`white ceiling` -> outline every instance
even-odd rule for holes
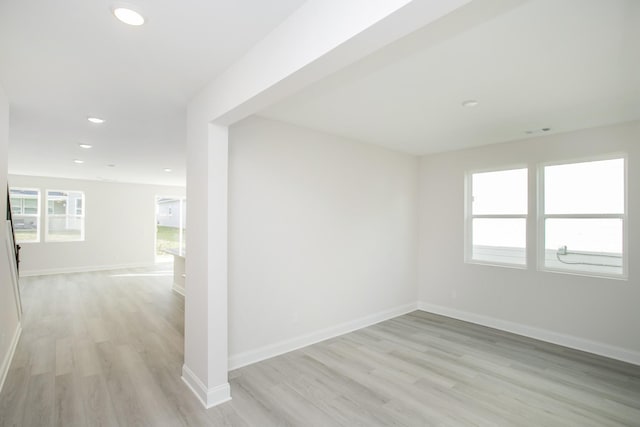
[[[188,0],[170,1],[132,0],[127,3],[142,12],[148,20],[143,27],[130,27],[116,20],[109,10],[122,2],[107,0],[1,0],[0,5],[0,82],[10,100],[11,114],[9,173],[175,185],[185,185],[185,108],[188,100],[211,79],[230,65],[305,1],[301,0]],[[92,125],[85,120],[91,114],[107,119],[104,125]],[[92,144],[94,148],[82,151],[77,144],[82,142]],[[73,164],[72,159],[83,159],[85,164]],[[164,173],[163,168],[173,168],[173,173]]]
[[[525,138],[525,131],[550,127],[552,133],[640,119],[640,0],[531,0],[442,42],[431,30],[413,35],[334,75],[263,111],[263,116],[415,154],[425,154]],[[475,98],[480,104],[474,108],[463,108],[461,102]],[[442,26],[441,34],[450,30]]]
[[[259,113],[263,116],[415,154],[424,154],[524,138],[526,130],[550,127],[552,133],[640,119],[640,0],[495,0],[506,5],[495,18],[483,2],[475,2],[439,22],[393,44]],[[223,71],[300,5],[304,0],[193,0],[171,1],[132,0],[149,21],[142,27],[129,27],[114,19],[109,10],[118,0],[67,0],[63,3],[46,0],[1,0],[0,5],[0,81],[11,102],[9,173],[175,185],[185,185],[185,108],[189,99],[217,74]],[[484,23],[468,28],[460,25],[466,13],[485,13]],[[92,125],[85,120],[89,114],[108,119],[104,125]],[[476,98],[480,103],[476,108],[462,108],[461,101]],[[81,150],[77,144],[83,142],[95,146],[90,150]],[[72,163],[79,157],[85,164]]]

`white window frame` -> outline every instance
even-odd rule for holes
[[[628,157],[626,153],[611,153],[608,154],[583,158],[548,162],[538,164],[537,169],[537,216],[538,220],[537,227],[537,267],[539,271],[583,276],[607,278],[624,280],[628,280],[628,232],[627,228],[628,220]],[[623,173],[624,181],[624,214],[545,214],[545,180],[544,173],[545,167],[552,166],[566,165],[598,161],[614,160],[622,158],[624,167]],[[545,265],[546,253],[546,219],[583,219],[622,219],[622,274],[614,274],[602,272],[584,271],[576,269],[566,269],[549,267]]]
[[[44,194],[44,208],[45,212],[44,217],[44,241],[48,243],[72,243],[85,241],[86,213],[85,204],[86,206],[86,199],[85,192],[80,190],[45,189]],[[49,235],[49,216],[66,217],[80,217],[82,221],[80,236],[78,239],[68,240],[63,240],[51,239]],[[76,203],[71,207],[67,195],[67,213],[63,215],[59,214],[50,214],[48,206],[50,192],[74,193],[78,193],[82,194],[83,206],[81,215],[76,215]],[[68,213],[70,209],[72,209],[72,213]]]
[[[530,206],[527,206],[527,214],[485,214],[473,215],[473,175],[483,173],[508,171],[522,169],[527,170],[527,184],[526,188],[528,205],[529,205],[529,177],[530,171],[527,164],[517,164],[504,167],[485,169],[467,171],[465,174],[465,225],[464,229],[465,239],[465,250],[464,259],[465,263],[482,265],[486,265],[510,268],[523,269],[527,269],[529,264],[528,255],[528,232],[525,233],[525,264],[506,263],[495,261],[478,260],[473,258],[473,219],[525,219],[525,230],[528,230]]]
[[[12,218],[15,218],[17,216],[26,216],[35,218],[37,226],[36,231],[36,240],[24,240],[16,241],[16,243],[39,243],[41,240],[41,230],[42,226],[41,222],[41,192],[39,188],[15,187],[10,186],[8,190],[27,191],[35,191],[37,194],[36,201],[37,205],[37,210],[36,214],[24,214],[24,198],[22,201],[21,209],[22,213],[18,214],[13,212],[13,206],[11,206],[11,210]],[[10,197],[11,199],[11,192]]]

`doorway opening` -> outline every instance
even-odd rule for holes
[[[157,196],[155,208],[156,216],[156,233],[155,256],[156,262],[167,262],[172,260],[173,255],[177,255],[184,256],[186,245],[186,199],[182,197],[173,197]]]

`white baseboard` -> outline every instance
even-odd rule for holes
[[[417,303],[410,303],[340,324],[314,332],[245,352],[229,356],[229,370],[236,369],[295,350],[341,335],[414,311],[417,309]]]
[[[640,365],[640,353],[635,351],[603,343],[572,336],[513,322],[478,314],[423,302],[418,302],[418,309],[424,311],[445,316],[504,331],[579,350],[629,363],[636,365]]]
[[[177,293],[185,297],[185,289],[184,287],[180,287],[178,286],[174,283],[172,287],[172,290]]]
[[[33,270],[20,270],[20,277],[26,277],[57,274],[78,273],[98,271],[117,270],[135,268],[145,268],[154,267],[155,263],[150,262],[148,263],[118,264],[114,265],[86,266],[61,268]]]
[[[222,384],[213,388],[207,388],[197,376],[185,365],[183,365],[182,372],[182,380],[191,390],[207,409],[228,401],[231,400],[230,387],[229,383]]]
[[[11,343],[7,353],[4,358],[0,367],[0,393],[2,390],[9,371],[11,363],[15,354],[16,349],[21,335],[22,329],[19,322],[15,332]]]

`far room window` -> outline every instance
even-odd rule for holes
[[[156,199],[156,260],[161,261],[170,253],[181,255],[185,255],[186,243],[186,199],[181,197],[158,197]]]
[[[467,239],[466,258],[468,262],[474,262],[503,265],[520,266],[526,266],[526,238],[528,199],[528,173],[526,168],[474,173],[468,175],[467,190]]]
[[[45,233],[45,241],[54,242],[84,241],[85,218],[84,211],[84,193],[79,191],[59,190],[47,190],[46,195],[46,201],[47,209]]]
[[[40,238],[39,230],[40,222],[39,214],[40,198],[40,191],[37,189],[15,188],[10,188],[10,201],[15,238],[17,243],[39,242]]]
[[[625,163],[624,157],[586,162],[558,164],[545,166],[541,169],[541,184],[542,191],[540,203],[542,207],[540,230],[542,243],[541,268],[549,270],[621,277],[626,276],[625,247],[626,214]]]

